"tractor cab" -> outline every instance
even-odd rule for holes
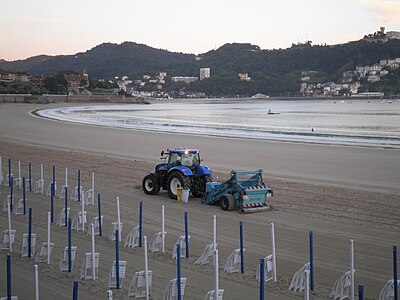
[[[164,154],[168,154],[168,157],[165,159],[168,159],[168,167],[171,168],[177,166],[186,166],[190,168],[191,169],[195,169],[200,163],[200,157],[199,152],[198,150],[188,149],[182,149],[178,148],[178,149],[171,150],[167,153],[161,153]]]

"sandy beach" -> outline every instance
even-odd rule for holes
[[[56,165],[58,186],[63,184],[65,167],[69,168],[69,183],[76,185],[77,169],[81,170],[84,190],[91,188],[91,172],[96,173],[96,192],[101,193],[106,234],[110,223],[116,221],[116,196],[120,197],[123,227],[123,240],[138,222],[138,204],[143,201],[144,233],[150,240],[161,228],[161,204],[166,208],[167,254],[149,254],[149,268],[154,271],[151,299],[161,299],[169,280],[176,277],[176,262],[171,258],[172,248],[177,238],[184,233],[184,211],[189,215],[190,259],[182,259],[182,276],[188,278],[184,299],[203,299],[207,292],[213,289],[213,265],[197,266],[193,263],[202,253],[205,245],[212,242],[212,215],[218,216],[218,246],[220,254],[220,287],[225,290],[224,299],[258,299],[259,288],[254,276],[260,258],[271,253],[269,222],[275,222],[277,247],[278,283],[268,282],[265,291],[268,299],[303,299],[301,294],[288,291],[288,286],[295,271],[308,261],[308,236],[310,228],[314,233],[315,273],[315,288],[310,299],[327,299],[333,284],[349,267],[349,240],[353,238],[355,245],[355,284],[364,283],[367,299],[377,299],[381,288],[392,276],[392,246],[398,243],[400,200],[400,162],[398,150],[372,148],[309,144],[169,134],[72,124],[33,117],[28,112],[36,109],[55,105],[0,104],[0,155],[3,159],[3,174],[8,159],[12,160],[13,173],[17,174],[18,160],[22,163],[23,175],[27,176],[28,161],[32,163],[34,180],[39,180],[40,164],[44,164],[46,183],[50,180],[52,166]],[[230,170],[244,170],[263,169],[274,194],[272,211],[247,215],[222,211],[218,206],[203,206],[197,198],[191,198],[187,205],[169,199],[165,191],[156,196],[144,195],[140,186],[142,178],[159,162],[159,151],[175,146],[185,146],[201,149],[205,163],[213,168],[220,181],[228,177]],[[73,233],[73,244],[79,247],[72,274],[58,271],[58,262],[62,249],[68,244],[66,227],[59,227],[54,224],[52,228],[52,240],[55,244],[51,265],[39,264],[41,299],[72,299],[72,280],[78,280],[84,252],[90,251],[90,238],[84,233]],[[96,248],[100,254],[99,281],[79,281],[79,299],[106,299],[108,273],[115,257],[114,243],[103,237],[96,237]],[[12,292],[21,299],[33,299],[34,278],[33,262],[22,258],[16,250],[12,255]],[[33,230],[42,242],[46,240],[46,219],[50,206],[50,198],[40,194],[27,193],[28,206],[33,208]],[[130,281],[135,271],[144,270],[143,249],[124,249],[121,244],[120,259],[128,261],[126,278],[121,290],[114,292],[114,299],[126,299]],[[239,221],[244,223],[245,273],[225,274],[222,270],[228,255],[239,246]],[[12,216],[12,227],[17,230],[15,249],[20,245],[22,233],[27,232],[27,216]],[[0,296],[6,296],[6,252],[2,251],[0,257]],[[0,230],[7,228],[7,214],[3,212],[0,216]],[[97,214],[97,206],[87,206],[89,220]],[[55,213],[59,213],[64,205],[64,200],[55,199]],[[80,210],[80,204],[70,202],[72,217]],[[3,203],[9,189],[2,185],[0,197]],[[21,198],[21,191],[16,190],[16,199]]]

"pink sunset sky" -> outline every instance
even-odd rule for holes
[[[11,60],[23,59],[40,54],[53,55],[81,53],[103,42],[120,43],[126,41],[132,41],[172,51],[199,54],[231,42],[250,43],[258,45],[263,49],[286,48],[299,41],[304,42],[307,38],[315,44],[335,44],[360,39],[366,34],[376,32],[382,25],[389,31],[400,31],[400,1],[390,0],[308,0],[304,1],[292,0],[269,1],[261,0],[240,1],[236,0],[169,0],[138,1],[126,0],[107,1],[101,0],[71,1],[51,1],[47,0],[25,1],[3,1],[0,13],[0,59]]]

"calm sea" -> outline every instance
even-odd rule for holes
[[[248,138],[281,140],[297,142],[325,143],[392,148],[400,148],[400,100],[332,100],[278,101],[272,100],[258,101],[238,101],[215,103],[201,103],[189,101],[183,101],[179,103],[160,103],[149,105],[113,105],[68,107],[42,110],[37,113],[45,117],[72,122],[155,131]]]

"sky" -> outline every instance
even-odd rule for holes
[[[119,43],[131,41],[170,51],[199,54],[219,47],[227,43],[250,43],[259,46],[263,49],[289,48],[292,43],[303,42],[310,40],[315,44],[336,44],[360,39],[366,34],[373,33],[383,26],[389,31],[400,31],[400,0],[228,0],[153,0],[149,1],[127,0],[71,0],[67,1],[47,0],[0,0],[0,59],[11,60],[23,59],[37,55],[67,55],[86,51],[104,42]]]

